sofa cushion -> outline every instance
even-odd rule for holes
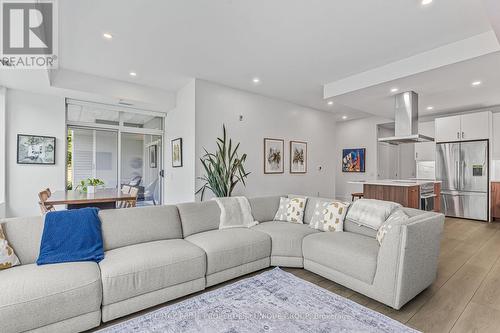
[[[307,198],[295,197],[293,198],[281,197],[279,207],[273,220],[290,222],[293,223],[298,223],[302,224],[305,222],[303,221],[305,206],[306,206]]]
[[[329,201],[317,202],[316,204],[315,211],[310,223],[310,227],[319,230],[323,231],[336,232],[343,232],[344,226],[344,222],[348,207],[349,207],[349,203],[340,202],[340,201],[331,200]]]
[[[248,199],[250,204],[253,216],[255,220],[260,222],[273,220],[274,217],[279,207],[280,200],[280,196],[270,196],[266,197],[257,197]]]
[[[1,295],[0,300],[0,332],[18,332],[33,329],[99,310],[101,305],[102,293],[100,275],[98,265],[93,262],[77,262],[39,266],[32,264],[18,266],[0,272]]]
[[[299,224],[277,221],[268,221],[260,224],[252,228],[252,229],[266,233],[271,237],[271,243],[272,247],[271,254],[273,256],[296,257],[302,257],[302,246],[303,238],[308,235],[320,232],[304,224]]]
[[[375,230],[362,225],[360,225],[356,222],[351,220],[346,216],[345,220],[344,221],[344,231],[349,232],[355,233],[374,238],[376,237],[377,231]]]
[[[265,233],[245,228],[234,228],[230,229],[214,230],[191,235],[185,239],[204,250],[207,256],[207,275],[235,267],[268,257],[270,256],[271,248],[271,237]]]
[[[304,213],[304,223],[306,224],[310,224],[313,216],[316,210],[317,203],[330,202],[334,199],[329,198],[313,197],[307,197],[307,202],[306,207]]]
[[[44,218],[40,216],[35,217],[21,217],[5,219],[0,221],[5,235],[8,240],[10,245],[14,250],[22,265],[30,264],[35,262],[39,253],[41,239],[44,226]]]
[[[170,286],[204,277],[206,265],[205,253],[199,248],[185,240],[175,239],[143,243],[110,250],[105,253],[105,259],[98,264],[101,270],[103,289],[103,305],[107,305],[140,295],[165,288]]]
[[[220,218],[220,209],[215,201],[205,201],[207,202],[185,203],[177,205],[181,219],[183,235],[185,237],[198,233],[217,229],[219,228]]]
[[[322,265],[350,276],[367,283],[372,284],[376,269],[379,245],[376,239],[358,234],[347,232],[338,233],[336,232],[322,232],[305,237],[303,241],[303,249],[304,259],[310,260],[318,264]]]
[[[14,251],[11,246],[10,246],[6,237],[3,232],[3,230],[1,224],[0,225],[0,270],[10,268],[15,266],[20,265],[20,262]]]
[[[177,207],[172,205],[136,208],[107,210],[102,210],[98,213],[102,223],[102,231],[105,251],[125,246],[141,243],[160,240],[182,238],[182,228]]]
[[[405,223],[409,218],[407,214],[402,210],[404,209],[396,209],[389,217],[386,221],[382,223],[382,224],[377,232],[376,238],[380,245],[381,245],[386,234],[388,234],[396,225]]]
[[[353,203],[348,211],[347,217],[351,220],[361,225],[377,230],[383,222],[385,222],[394,210],[402,206],[398,203],[387,201],[371,199],[359,199]]]

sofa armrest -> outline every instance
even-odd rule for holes
[[[444,214],[428,212],[413,217],[395,226],[385,237],[380,248],[375,279],[373,283],[380,283],[392,297],[390,303],[397,310],[436,280],[440,245],[444,223]]]

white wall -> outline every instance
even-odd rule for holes
[[[198,157],[203,155],[203,146],[209,151],[216,151],[216,138],[222,135],[222,125],[225,124],[230,138],[235,142],[241,142],[239,152],[248,154],[245,169],[251,173],[248,178],[247,186],[238,185],[232,195],[241,195],[254,196],[293,193],[308,195],[331,197],[335,194],[335,166],[340,163],[340,156],[336,154],[335,123],[333,114],[304,107],[283,101],[227,87],[201,80],[196,80],[196,176],[202,176],[204,172]],[[285,169],[284,174],[266,175],[263,171],[263,139],[267,138],[285,139],[284,163]],[[292,175],[289,171],[289,140],[304,141],[308,143],[308,173]],[[197,181],[197,189],[203,182]],[[243,121],[239,120],[239,115],[243,115]],[[322,171],[318,171],[318,166],[322,166]]]
[[[195,107],[195,80],[193,80],[186,86],[177,92],[176,108],[168,112],[166,119],[166,141],[164,150],[166,154],[165,161],[165,180],[164,203],[171,204],[182,202],[190,202],[195,200]],[[181,137],[183,140],[183,167],[173,168],[171,157],[171,140]]]
[[[7,126],[6,130],[7,138],[6,192],[7,202],[7,216],[27,216],[40,214],[39,210],[37,193],[42,189],[49,187],[53,190],[63,190],[65,185],[65,148],[66,144],[65,125],[65,109],[64,98],[55,96],[36,94],[18,90],[8,89],[6,96]],[[56,137],[56,165],[17,165],[17,134],[27,134],[51,136]]]
[[[0,218],[5,217],[5,207],[6,209],[5,200],[6,202],[5,192],[6,188],[5,183],[6,179],[5,175],[6,167],[5,165],[6,159],[6,123],[5,100],[6,90],[4,87],[0,87]]]
[[[368,180],[377,178],[377,125],[379,124],[391,122],[391,120],[385,119],[378,117],[371,117],[362,119],[349,121],[338,123],[335,132],[335,149],[333,153],[336,158],[335,170],[336,198],[351,201],[350,195],[354,192],[362,192],[362,185],[356,184],[347,184],[352,180]],[[342,172],[341,161],[342,150],[347,148],[366,148],[366,152],[365,173],[350,173]]]

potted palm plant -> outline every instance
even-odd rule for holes
[[[215,153],[210,153],[204,148],[205,153],[200,159],[205,171],[205,175],[197,178],[204,181],[203,187],[197,190],[196,194],[201,193],[201,198],[202,202],[207,189],[213,192],[216,197],[230,197],[236,185],[240,182],[246,187],[245,180],[250,173],[245,171],[244,164],[248,154],[242,154],[240,158],[238,151],[240,143],[233,146],[232,140],[227,138],[225,125],[223,125],[223,134],[222,138],[217,138],[217,149]]]

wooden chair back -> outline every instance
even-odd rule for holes
[[[137,200],[139,189],[140,188],[135,187],[131,187],[129,194],[135,198],[127,201],[127,208],[134,207],[136,207]]]
[[[139,188],[126,185],[122,185],[122,193],[131,195],[132,196],[136,199],[118,201],[120,202],[117,203],[117,208],[126,208],[135,207],[137,202],[137,198],[139,190]]]
[[[131,186],[127,185],[122,185],[121,190],[121,192],[125,194],[129,194],[131,189]],[[127,201],[118,201],[116,207],[119,208],[127,208]]]
[[[55,211],[55,207],[54,206],[50,204],[46,204],[46,202],[51,196],[51,191],[48,187],[47,189],[43,190],[38,193],[39,201],[39,206],[41,210],[42,215],[46,213],[51,211]]]

